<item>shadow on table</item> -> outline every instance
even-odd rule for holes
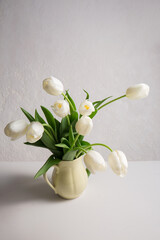
[[[67,200],[65,200],[61,198],[52,191],[46,184],[43,179],[44,178],[40,178],[36,180],[31,176],[26,175],[21,175],[17,176],[18,175],[10,177],[8,178],[5,184],[5,179],[0,178],[1,185],[0,190],[0,207],[3,206],[11,205],[25,202],[34,201],[46,201],[54,203],[59,203]]]

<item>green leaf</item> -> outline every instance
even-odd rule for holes
[[[96,101],[92,103],[94,105],[100,102],[98,101]]]
[[[69,115],[70,121],[71,123],[76,120],[77,122],[78,120],[78,112],[74,111]]]
[[[42,117],[41,117],[37,111],[37,109],[35,109],[35,120],[38,121],[43,124],[47,124],[46,123]]]
[[[32,146],[40,147],[45,148],[47,148],[40,139],[39,141],[38,139],[38,141],[34,143],[24,142],[24,144]]]
[[[44,132],[42,137],[41,140],[46,147],[53,153],[54,153],[54,154],[56,157],[61,158],[63,153],[63,151],[62,151],[55,146],[55,141],[52,137],[51,139],[46,132]]]
[[[86,94],[86,100],[89,99],[89,93],[85,90],[83,88],[83,90]]]
[[[77,139],[76,144],[78,147],[81,147],[81,143],[80,143],[79,139]]]
[[[50,111],[46,108],[42,106],[41,107],[41,108],[45,116],[48,123],[53,129],[55,133],[57,139],[57,124],[54,117]]]
[[[92,115],[88,116],[92,119],[97,113],[98,111],[96,108],[95,111],[90,114]]]
[[[55,119],[57,130],[60,128],[60,123],[55,117]]]
[[[86,141],[82,141],[81,144],[83,146],[90,146],[90,143]]]
[[[71,112],[76,111],[76,107],[75,103],[71,97],[68,92],[68,90],[66,90],[66,95],[72,104],[72,105],[74,109],[74,111],[70,106],[70,112],[73,113]]]
[[[91,173],[86,167],[86,171],[88,176],[89,177]]]
[[[59,140],[60,136],[60,123],[55,117],[56,127],[57,133],[57,137]]]
[[[69,126],[68,122],[67,117],[63,117],[65,118],[62,118],[60,126],[60,136],[63,137],[65,133],[68,133],[69,131]]]
[[[75,157],[77,152],[77,148],[76,150],[70,150],[68,151],[64,154],[62,159],[65,160],[73,160]]]
[[[54,155],[55,159],[56,158],[62,159],[63,153],[63,149],[61,152],[57,150],[51,150],[51,151]],[[66,150],[67,150],[67,149],[66,148]]]
[[[55,145],[56,147],[65,148],[69,149],[69,148],[66,144],[62,143],[57,144]]]
[[[43,132],[43,137],[42,135],[41,140],[47,148],[54,149],[56,149],[55,144],[55,143],[54,139],[52,139],[48,136],[46,132]]]
[[[66,138],[62,137],[61,139],[61,143],[63,143],[69,147],[70,146],[69,142]]]
[[[30,122],[35,121],[34,117],[32,115],[22,108],[21,107],[22,112],[23,112]]]
[[[110,97],[104,98],[104,99],[99,101],[93,102],[93,105],[96,105],[93,107],[97,108],[103,103],[107,100],[113,96],[108,96]]]
[[[72,115],[69,115],[71,126],[72,124],[72,128],[74,132],[76,131],[75,128],[76,123],[78,120],[78,112],[74,111],[70,114]]]
[[[63,143],[69,147],[67,148],[70,148],[70,146],[69,142],[66,138],[62,137],[61,139],[61,143]],[[65,148],[63,148],[63,149],[63,154],[64,154],[69,150]]]
[[[64,134],[63,136],[66,138],[69,137],[69,132],[65,133]],[[78,132],[73,132],[74,135],[78,134],[76,133]]]
[[[80,143],[80,145],[83,140],[84,136],[80,135],[78,139]]]
[[[74,120],[71,125],[72,125],[73,133],[74,134],[76,134],[77,133],[75,127],[75,126],[77,122],[78,121]]]
[[[69,134],[69,142],[71,146],[74,141],[74,136],[72,128],[72,124],[70,127]]]
[[[36,174],[34,177],[35,179],[42,175],[42,174],[46,173],[48,169],[54,165],[58,164],[61,160],[60,159],[56,159],[52,158],[55,156],[51,155],[45,163]]]

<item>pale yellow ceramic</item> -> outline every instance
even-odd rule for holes
[[[88,182],[88,176],[85,168],[83,164],[83,157],[78,158],[72,161],[62,161],[57,165],[53,166],[54,168],[52,178],[52,183],[48,180],[47,173],[44,174],[44,178],[47,183],[54,191],[57,194],[64,198],[69,199],[73,199],[79,197],[86,187]]]

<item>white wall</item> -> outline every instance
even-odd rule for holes
[[[159,144],[160,129],[159,125],[160,119],[160,95],[159,91],[160,87],[160,0],[137,0],[133,1],[125,0],[102,0],[98,1],[88,0],[66,0],[61,1],[49,0],[0,0],[0,7],[0,113],[1,119],[0,130],[1,160],[10,161],[32,161],[36,160],[45,161],[50,153],[46,150],[23,145],[24,138],[12,143],[2,132],[6,124],[13,120],[24,117],[19,108],[20,105],[31,113],[42,104],[49,108],[56,98],[44,92],[42,88],[42,80],[52,74],[64,82],[65,88],[69,88],[78,105],[84,97],[83,88],[90,92],[91,100],[96,100],[111,95],[116,97],[123,94],[128,86],[138,83],[144,82],[150,85],[150,96],[146,99],[135,101],[123,100],[112,104],[100,112],[94,120],[94,130],[87,139],[92,142],[99,142],[106,143],[114,149],[119,149],[125,152],[129,160],[159,160],[160,149]],[[107,150],[100,148],[96,148],[107,159],[108,154]]]

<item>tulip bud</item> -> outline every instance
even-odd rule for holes
[[[84,157],[84,161],[86,166],[90,172],[94,174],[97,171],[102,171],[106,170],[106,163],[103,157],[97,152],[93,150],[89,150],[91,151],[88,151]]]
[[[25,135],[28,125],[26,121],[22,119],[18,119],[20,120],[13,121],[8,124],[7,125],[4,130],[4,132],[6,136],[11,137],[11,140],[15,140],[23,136],[24,135]]]
[[[34,121],[30,123],[27,129],[26,136],[27,142],[32,143],[34,143],[38,141],[42,136],[43,135],[44,129],[43,125],[39,122],[36,122]]]
[[[140,84],[139,84],[129,87],[126,92],[126,97],[130,99],[139,99],[147,97],[149,93],[149,86],[146,84],[142,84],[144,83]]]
[[[124,177],[126,175],[128,167],[128,164],[127,159],[125,155],[122,151],[116,150],[112,152],[111,152],[108,158],[108,162],[114,173],[115,173],[121,177]]]
[[[93,122],[91,118],[86,116],[82,116],[77,122],[75,126],[75,128],[78,134],[82,135],[83,136],[84,136],[90,133],[93,127]]]
[[[92,103],[93,102],[91,102],[87,100],[83,101],[80,105],[79,109],[79,113],[84,116],[89,116],[94,110],[95,112],[95,109]]]
[[[43,80],[43,89],[49,94],[56,96],[61,95],[64,90],[64,88],[62,82],[54,77],[50,76],[52,77],[46,78],[48,79]]]
[[[69,105],[67,101],[63,100],[58,100],[53,104],[55,105],[51,106],[54,113],[58,116],[62,118],[68,115],[70,110],[69,107]]]

